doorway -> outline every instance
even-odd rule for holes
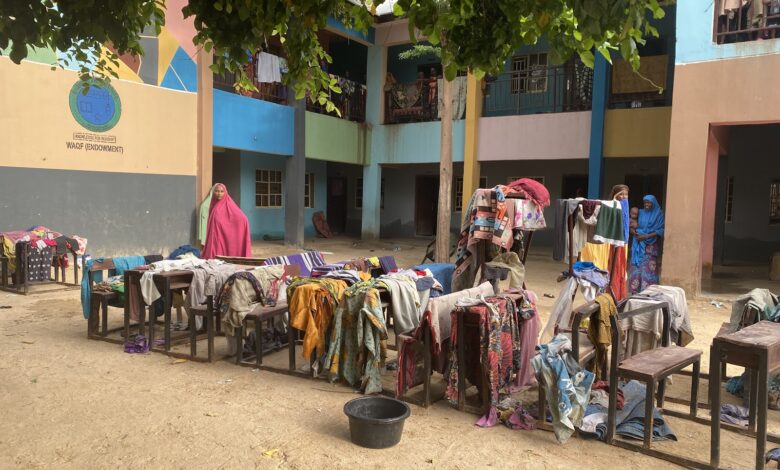
[[[587,197],[588,193],[588,175],[576,174],[574,175],[564,175],[562,183],[562,199],[568,199],[582,197]]]
[[[656,174],[629,174],[625,176],[624,182],[629,188],[629,201],[630,207],[637,207],[641,208],[643,205],[643,197],[646,195],[654,195],[662,208],[664,207],[665,193],[665,185],[666,179],[664,175]]]
[[[348,202],[347,197],[347,177],[328,177],[328,184],[327,209],[327,219],[329,227],[333,233],[340,234],[345,232],[347,219]]]
[[[416,177],[415,198],[415,233],[419,236],[431,236],[435,235],[437,222],[438,206],[439,176],[420,175]]]

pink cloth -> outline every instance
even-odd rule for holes
[[[237,204],[232,200],[223,184],[217,182],[214,186],[212,191],[220,187],[225,191],[224,197],[220,200],[213,196],[210,205],[205,246],[201,258],[211,259],[217,256],[251,257],[251,240],[248,219]]]
[[[536,349],[541,328],[541,322],[536,305],[537,301],[536,295],[531,291],[525,291],[525,297],[532,305],[535,312],[532,318],[519,321],[521,350],[520,353],[520,361],[521,366],[518,372],[517,370],[515,382],[512,386],[512,391],[514,392],[522,390],[536,382],[533,367],[530,366],[530,360],[536,353]]]
[[[542,209],[550,206],[550,197],[549,192],[543,184],[535,180],[527,178],[522,178],[511,182],[507,186],[514,191],[524,193],[526,198],[532,200]]]

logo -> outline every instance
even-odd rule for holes
[[[94,132],[105,132],[113,128],[119,120],[121,115],[121,101],[116,91],[110,84],[98,82],[94,80],[89,82],[88,92],[84,95],[84,83],[80,81],[74,84],[70,91],[69,99],[70,109],[75,120],[83,127]]]

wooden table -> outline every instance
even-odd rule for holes
[[[780,324],[762,320],[737,332],[715,337],[710,349],[710,372],[709,391],[711,407],[711,448],[710,463],[712,468],[718,468],[720,452],[721,363],[730,363],[750,369],[751,384],[749,402],[749,433],[756,436],[755,469],[763,469],[765,465],[765,455],[767,435],[768,393],[768,372],[780,366]],[[779,436],[770,435],[770,439],[775,441]]]

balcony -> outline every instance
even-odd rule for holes
[[[717,44],[723,44],[771,39],[780,37],[780,0],[715,0],[714,39]]]
[[[411,82],[399,83],[385,83],[385,124],[393,124],[416,122],[433,121],[438,119],[438,83],[427,78],[421,78]]]
[[[483,117],[553,113],[590,110],[592,102],[593,71],[580,62],[573,61],[560,66],[537,65],[518,71],[506,73],[485,79]]]
[[[638,73],[634,72],[630,64],[622,60],[614,60],[612,68],[609,107],[614,109],[641,108],[665,106],[671,106],[672,92],[668,87],[669,83],[668,77],[669,55],[642,56]],[[663,88],[661,92],[658,87]]]
[[[234,73],[214,74],[214,88],[262,100],[284,105],[288,105],[294,97],[294,92],[281,83],[262,81],[258,78],[255,64],[248,64],[246,71],[247,75],[258,91],[239,90],[238,92],[235,88],[236,77]],[[341,113],[341,118],[356,122],[364,122],[366,105],[366,86],[348,79],[332,75],[337,79],[342,91],[340,94],[329,91],[329,98],[334,103]],[[335,112],[329,113],[324,105],[307,100],[307,111],[330,116],[339,117]]]

